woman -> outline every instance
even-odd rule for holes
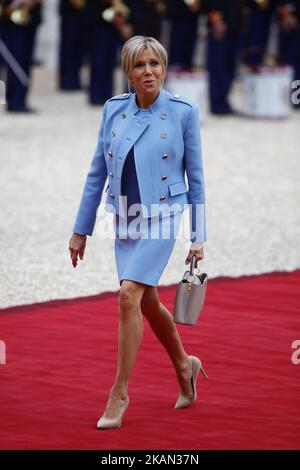
[[[190,210],[191,247],[185,262],[189,264],[194,254],[196,262],[203,258],[203,243],[206,239],[204,212],[204,188],[199,129],[198,108],[179,96],[169,94],[161,88],[166,75],[167,65],[167,53],[161,44],[153,38],[136,35],[124,44],[121,58],[123,70],[135,92],[113,97],[105,103],[98,139],[98,143],[86,181],[69,248],[73,266],[77,266],[78,256],[83,259],[87,235],[92,235],[105,181],[108,175],[109,189],[106,199],[106,210],[114,212],[115,252],[120,288],[118,303],[119,311],[118,362],[117,372],[104,414],[97,423],[99,430],[121,426],[122,418],[129,402],[128,393],[128,381],[137,356],[142,336],[143,326],[142,312],[169,355],[176,371],[179,384],[179,395],[174,408],[186,407],[196,399],[196,382],[200,370],[205,374],[200,360],[194,356],[188,356],[183,347],[171,314],[160,302],[156,287],[173,249],[182,212],[187,205]],[[134,231],[133,209],[137,207],[139,231]],[[162,230],[171,227],[172,234],[167,237],[155,236]],[[188,173],[189,190],[185,186],[184,171]],[[149,229],[156,234],[149,238]],[[124,208],[127,199],[129,210]]]

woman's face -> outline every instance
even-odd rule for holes
[[[134,87],[138,95],[153,95],[158,93],[165,75],[165,73],[162,64],[159,59],[151,48],[145,48],[139,55],[134,63],[130,74],[129,75],[129,79],[131,83]]]

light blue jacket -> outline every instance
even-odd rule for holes
[[[178,95],[172,95],[162,89],[158,97],[151,107],[150,119],[146,121],[137,117],[138,110],[135,93],[129,93],[111,98],[104,105],[102,120],[98,136],[98,142],[86,180],[79,209],[73,231],[75,233],[92,235],[96,219],[97,209],[100,203],[105,183],[108,176],[107,194],[105,204],[105,211],[123,214],[119,198],[121,194],[121,176],[125,160],[130,149],[134,146],[135,163],[141,201],[145,209],[142,216],[151,217],[151,204],[163,209],[176,206],[174,213],[189,208],[190,214],[190,238],[192,242],[206,242],[205,205],[205,194],[201,148],[199,114],[197,106]],[[186,173],[188,184],[188,189],[185,178]]]

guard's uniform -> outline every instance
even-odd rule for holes
[[[109,6],[106,0],[86,0],[87,16],[87,28],[89,33],[90,68],[89,102],[94,105],[103,104],[113,95],[113,73],[116,62],[117,49],[121,42],[119,34],[114,24],[105,21],[102,16],[103,11]]]
[[[9,50],[28,77],[30,78],[31,67],[33,57],[34,45],[37,29],[41,21],[41,5],[37,4],[30,9],[29,14],[29,21],[25,24],[17,24],[8,17],[4,16],[2,22],[3,33],[2,37]],[[6,95],[7,109],[10,111],[30,111],[27,105],[27,97],[29,90],[29,84],[23,84],[15,73],[11,68],[8,68],[6,91]],[[11,2],[5,2],[8,4]]]
[[[76,90],[81,89],[80,76],[80,71],[83,61],[85,50],[85,41],[86,37],[85,32],[85,19],[86,9],[85,0],[72,2],[71,0],[60,0],[59,11],[61,17],[60,30],[59,64],[59,88],[63,90]]]
[[[246,28],[245,43],[245,50],[244,59],[246,64],[250,66],[257,66],[263,63],[264,57],[268,42],[272,18],[276,12],[278,4],[278,0],[265,0],[261,1],[253,0],[247,0],[247,6],[249,11]]]
[[[216,15],[220,15],[227,26],[227,30],[222,39],[218,40],[214,38],[211,29],[208,36],[207,57],[207,67],[209,71],[209,87],[211,112],[218,114],[227,114],[232,112],[231,107],[228,101],[228,97],[235,73],[237,56],[241,43],[241,26],[243,23],[243,8],[244,4],[243,0],[207,0],[206,5],[210,20],[209,27],[212,27],[212,19]]]
[[[195,12],[190,9],[183,0],[167,0],[167,18],[169,18],[171,27],[170,36],[169,66],[176,68],[191,69],[193,65],[194,54],[197,41],[198,21],[201,9]]]
[[[158,8],[156,1],[150,0],[125,0],[124,3],[129,7],[130,13],[128,21],[132,26],[133,30],[133,36],[137,35],[141,35],[153,37],[159,40],[161,35],[162,17]]]

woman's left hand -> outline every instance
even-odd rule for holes
[[[204,257],[204,249],[203,244],[199,244],[199,247],[196,249],[190,249],[189,253],[185,261],[185,264],[189,264],[191,262],[193,254],[194,255],[195,255],[196,260],[195,263],[195,268],[197,268],[197,264],[199,260],[200,262]]]
[[[78,255],[82,261],[83,260],[86,243],[87,237],[86,235],[76,234],[78,233],[73,233],[69,242],[69,251],[73,267],[76,268],[78,261]]]

